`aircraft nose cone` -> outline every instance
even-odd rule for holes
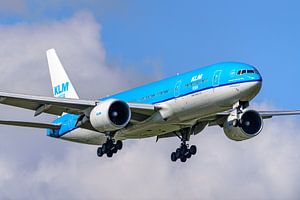
[[[254,83],[256,84],[253,85],[253,90],[256,91],[257,91],[257,93],[261,90],[262,86],[262,81],[258,81]]]

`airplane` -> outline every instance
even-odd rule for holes
[[[156,137],[157,141],[164,138],[178,137],[182,143],[171,155],[171,161],[175,162],[179,160],[185,162],[197,153],[197,146],[188,144],[191,137],[200,133],[208,126],[220,126],[228,138],[235,141],[241,141],[250,139],[260,134],[263,128],[263,120],[282,115],[300,115],[300,110],[268,111],[260,111],[249,108],[249,103],[261,90],[263,80],[259,72],[253,65],[237,62],[223,62],[204,67],[126,91],[120,93],[95,100],[85,100],[79,99],[78,95],[54,49],[46,51],[54,97],[48,97],[0,92],[0,103],[16,107],[33,110],[36,117],[44,113],[59,116],[51,123],[0,120],[0,124],[27,127],[47,129],[47,136],[74,142],[94,145],[98,145],[97,154],[100,158],[104,155],[110,158],[123,148],[123,140]]]

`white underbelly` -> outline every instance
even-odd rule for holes
[[[77,128],[60,137],[61,139],[79,143],[89,144],[96,145],[101,145],[106,142],[107,138],[105,135],[105,134],[99,132],[81,128]]]

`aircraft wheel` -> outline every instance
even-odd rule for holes
[[[113,152],[112,151],[108,151],[110,152],[107,152],[107,157],[111,158],[113,156]]]
[[[104,153],[103,154],[102,147],[100,147],[97,149],[97,153],[98,157],[102,157]]]
[[[108,147],[106,143],[105,142],[102,146],[102,151],[103,153],[107,153],[108,151]]]
[[[113,140],[109,139],[110,140],[107,140],[106,144],[109,148],[110,147],[113,145]]]
[[[187,160],[188,159],[191,158],[192,155],[189,151],[186,155]]]
[[[186,162],[187,158],[184,156],[183,156],[180,158],[181,162]]]
[[[118,150],[115,146],[114,149],[112,151],[113,154],[117,153]]]
[[[177,148],[175,153],[176,155],[177,160],[179,157],[180,159],[181,152],[180,148]]]
[[[117,150],[121,150],[123,146],[123,142],[119,140],[118,140],[115,145]]]
[[[188,149],[186,145],[182,145],[184,146],[181,146],[180,151],[181,151],[181,155],[185,155]]]
[[[192,145],[189,150],[190,154],[195,155],[197,152],[197,147],[194,145]]]
[[[171,157],[171,161],[176,162],[177,158],[177,156],[175,152],[172,152]]]

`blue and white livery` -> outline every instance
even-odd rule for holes
[[[36,116],[45,113],[59,116],[53,123],[43,123],[19,121],[8,121],[0,120],[0,124],[39,128],[47,129],[47,136],[80,143],[91,144],[100,146],[97,150],[97,155],[101,158],[104,154],[110,157],[122,149],[123,141],[129,139],[138,139],[150,137],[154,137],[158,140],[163,138],[176,137],[180,138],[182,144],[170,156],[172,161],[180,160],[184,162],[198,151],[196,146],[188,144],[191,135],[196,135],[205,129],[205,127],[217,125],[223,128],[225,135],[230,139],[237,141],[247,140],[258,135],[263,130],[263,119],[281,115],[300,115],[300,110],[284,111],[259,111],[248,109],[249,103],[259,92],[262,86],[262,77],[255,67],[247,64],[236,62],[228,62],[215,64],[136,88],[97,100],[80,100],[74,87],[66,73],[54,49],[47,50],[47,55],[54,97],[46,97],[0,92],[0,103],[17,107],[34,110]]]

